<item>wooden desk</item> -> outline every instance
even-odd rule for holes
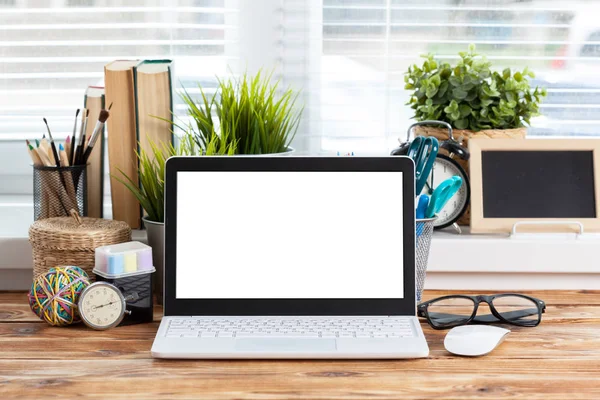
[[[475,398],[572,399],[579,398],[600,399],[600,292],[530,292],[547,302],[547,310],[541,325],[535,328],[510,328],[514,330],[502,345],[489,355],[478,359],[455,357],[445,351],[442,344],[445,332],[435,331],[422,323],[431,351],[428,359],[393,361],[172,361],[151,359],[149,351],[159,323],[118,328],[103,332],[96,332],[81,326],[54,328],[39,320],[29,309],[24,293],[0,293],[0,399],[28,399],[85,397],[97,399],[120,398],[129,400],[158,398],[271,399],[408,399]],[[437,297],[445,292],[428,292],[426,298]]]

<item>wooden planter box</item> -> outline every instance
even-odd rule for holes
[[[484,130],[476,132],[468,130],[453,130],[453,135],[456,140],[461,141],[461,137],[464,145],[468,147],[468,142],[470,138],[502,139],[522,139],[526,138],[527,128],[522,128],[499,130]],[[429,136],[436,137],[439,141],[448,140],[448,133],[446,129],[426,126],[416,126],[413,131],[415,136]],[[470,225],[470,205],[464,214],[458,221],[459,225],[468,226]],[[469,168],[468,161],[466,161],[455,158],[460,165],[464,168],[469,177]],[[441,148],[440,152],[445,153],[447,152]]]

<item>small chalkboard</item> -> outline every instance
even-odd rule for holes
[[[471,228],[472,232],[510,232],[515,222],[523,221],[575,221],[582,222],[587,230],[595,231],[600,229],[599,207],[599,174],[600,140],[528,139],[515,140],[503,139],[475,139],[468,142],[471,152],[471,185],[472,193]],[[543,230],[551,230],[553,227],[544,226]]]

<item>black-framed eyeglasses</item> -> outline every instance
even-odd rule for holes
[[[547,307],[543,301],[532,297],[520,294],[507,293],[505,294],[470,296],[464,295],[451,295],[441,297],[419,304],[417,308],[418,316],[426,318],[431,327],[435,329],[446,329],[471,323],[487,324],[492,323],[505,323],[527,327],[533,327],[539,325],[542,315]],[[492,314],[482,315],[477,315],[478,305],[483,302],[487,303]]]

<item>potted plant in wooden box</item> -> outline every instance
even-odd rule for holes
[[[219,81],[217,90],[209,99],[201,85],[199,102],[185,90],[180,95],[187,107],[188,115],[194,122],[183,128],[173,121],[169,121],[182,129],[191,131],[197,145],[204,150],[211,141],[215,141],[218,147],[230,144],[234,145],[236,155],[291,155],[294,150],[290,146],[300,123],[303,108],[296,105],[299,93],[290,89],[279,91],[279,81],[272,83],[271,75],[264,75],[260,71],[253,77],[244,74],[239,78],[234,78]]]
[[[127,187],[133,194],[139,202],[146,214],[143,218],[144,224],[147,230],[148,244],[152,247],[154,268],[156,268],[155,291],[160,305],[163,295],[164,263],[164,190],[165,184],[164,180],[166,159],[173,156],[224,155],[231,155],[235,153],[235,143],[220,142],[213,138],[206,143],[206,147],[202,152],[197,145],[193,136],[188,132],[182,136],[177,147],[171,144],[150,142],[151,150],[150,154],[141,149],[137,155],[139,162],[139,185],[119,169],[121,175],[113,177]]]
[[[412,91],[408,103],[414,111],[416,121],[437,120],[449,123],[454,131],[454,136],[467,146],[469,138],[524,138],[532,117],[539,115],[539,104],[546,95],[546,88],[531,87],[529,80],[535,74],[526,67],[521,72],[507,68],[500,72],[491,70],[492,63],[475,52],[475,45],[470,45],[468,51],[459,53],[460,58],[455,65],[445,62],[436,61],[432,54],[427,55],[421,67],[414,65],[410,66],[405,76],[405,89]],[[448,129],[428,126],[417,126],[414,130],[415,136],[433,136],[441,140],[448,140]],[[459,220],[460,224],[469,225],[469,211]],[[466,160],[457,160],[460,165],[468,172],[468,164]]]

